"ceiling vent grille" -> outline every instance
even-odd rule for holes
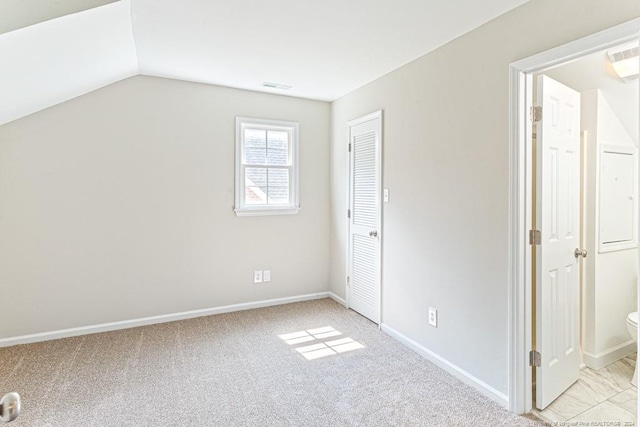
[[[624,50],[615,52],[613,51],[609,52],[609,56],[612,62],[616,62],[624,60],[633,58],[639,56],[640,52],[640,47],[636,46],[637,47],[632,47]]]
[[[271,82],[263,82],[262,85],[265,88],[283,90],[288,90],[292,89],[292,86],[285,85]]]
[[[640,74],[640,48],[637,42],[608,51],[608,55],[615,72],[623,81],[628,82],[638,78]]]

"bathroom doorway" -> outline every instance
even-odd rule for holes
[[[533,293],[534,271],[532,262],[537,248],[536,242],[541,241],[542,237],[533,225],[533,171],[537,166],[532,159],[533,129],[537,124],[532,121],[545,113],[534,109],[534,77],[558,67],[576,62],[580,59],[593,54],[605,52],[624,43],[637,42],[640,34],[640,19],[636,19],[517,61],[510,65],[510,188],[509,203],[510,219],[509,238],[510,246],[508,267],[510,288],[509,337],[510,358],[509,367],[509,405],[511,412],[526,413],[533,409],[533,392],[535,383],[537,391],[539,371],[534,373],[533,365],[539,363],[546,353],[536,356],[535,350],[544,347],[544,343],[536,342],[534,324],[539,321],[536,316]],[[582,293],[578,281],[578,301],[577,318],[573,318],[574,324],[578,326],[577,345],[581,361],[583,357]],[[581,258],[584,248],[579,245],[575,246]],[[571,375],[577,375],[576,382],[581,372],[579,365],[577,372],[573,370]],[[576,268],[580,273],[582,262],[577,261]],[[634,294],[626,297],[637,302]],[[548,405],[555,400],[548,395]],[[582,132],[577,143],[582,144]],[[565,175],[557,175],[558,178],[565,179]]]
[[[534,75],[534,106],[542,106],[542,115],[533,117],[535,124],[532,128],[532,159],[538,159],[533,169],[532,224],[541,231],[540,242],[532,252],[532,311],[534,318],[532,335],[534,355],[543,354],[534,361],[533,405],[540,417],[553,422],[608,421],[630,422],[636,420],[637,390],[631,383],[636,361],[636,344],[627,324],[629,314],[637,311],[638,251],[638,135],[640,127],[638,107],[640,103],[637,78],[625,80],[615,73],[612,62],[620,52],[624,58],[638,53],[638,41],[611,47]]]

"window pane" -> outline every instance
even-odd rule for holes
[[[270,165],[279,165],[284,166],[288,165],[288,161],[287,150],[273,149],[269,148],[267,151],[267,163]]]
[[[266,131],[257,129],[245,129],[244,139],[245,147],[250,148],[266,148]]]
[[[288,150],[288,143],[289,133],[285,131],[268,131],[268,148],[272,149]]]
[[[245,186],[247,187],[254,186],[258,186],[262,187],[267,185],[267,170],[262,168],[245,168]]]
[[[271,189],[271,187],[289,187],[289,169],[269,168],[268,171],[268,185]]]
[[[289,203],[289,187],[269,187],[269,204],[285,204]]]
[[[236,189],[237,209],[238,215],[242,215],[243,206],[256,212],[261,212],[270,208],[288,208],[292,197],[296,196],[291,190],[297,186],[296,161],[293,155],[297,150],[296,126],[290,126],[288,122],[254,120],[252,119],[243,119],[237,122],[240,135],[240,156],[236,160],[237,178],[245,184]]]
[[[266,160],[267,154],[266,149],[262,148],[245,148],[245,164],[261,165],[266,164]]]
[[[247,186],[245,189],[245,202],[247,205],[266,204],[267,202],[267,195],[266,197],[267,187]]]

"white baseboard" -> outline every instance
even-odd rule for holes
[[[334,293],[332,292],[328,292],[328,296],[332,299],[346,308],[347,306],[346,300],[340,297]]]
[[[595,355],[586,351],[583,352],[583,358],[585,365],[592,369],[596,370],[615,362],[637,351],[637,347],[635,341],[631,339],[608,349]]]
[[[408,347],[468,385],[474,388],[484,395],[496,402],[506,409],[509,409],[509,400],[508,396],[502,393],[471,374],[411,339],[385,324],[381,324],[381,330],[402,343]]]
[[[311,294],[266,300],[247,303],[243,303],[224,306],[149,317],[101,324],[67,329],[20,336],[0,339],[0,347],[7,347],[22,344],[26,344],[96,333],[112,331],[155,324],[225,313],[286,304],[331,297],[329,291]]]

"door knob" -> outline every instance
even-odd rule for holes
[[[16,419],[20,413],[21,407],[21,402],[19,394],[14,392],[5,394],[0,401],[0,421],[5,422],[10,422]]]
[[[586,258],[588,253],[586,250],[581,250],[576,248],[574,252],[575,259],[576,258],[580,258],[578,257]]]
[[[369,234],[371,237],[377,237],[378,234],[376,230],[373,231],[370,231]]]

